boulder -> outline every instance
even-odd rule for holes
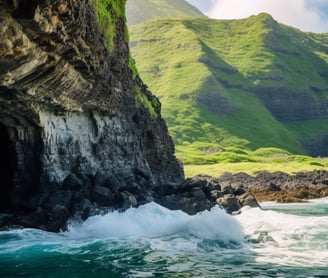
[[[225,209],[228,213],[232,213],[238,211],[241,207],[238,203],[236,197],[232,194],[225,194],[223,197],[219,198],[216,200],[216,204],[217,204]]]
[[[253,195],[247,192],[237,197],[237,202],[240,207],[244,207],[247,206],[253,208],[260,207],[260,206],[257,201]]]
[[[81,181],[76,175],[77,174],[71,173],[63,180],[61,187],[64,190],[80,191],[82,189],[83,185]]]

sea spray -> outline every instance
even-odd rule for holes
[[[20,229],[0,232],[0,278],[18,277],[49,278],[68,277],[130,277],[257,277],[326,277],[328,270],[327,262],[328,258],[328,216],[323,209],[328,205],[317,200],[315,203],[294,205],[270,204],[261,205],[265,210],[255,209],[244,210],[239,216],[230,216],[217,207],[193,216],[188,215],[180,211],[171,211],[153,203],[137,208],[132,208],[124,212],[112,212],[105,215],[92,217],[82,223],[71,224],[69,230],[59,234],[55,234],[33,229]]]
[[[328,216],[323,216],[309,217],[306,215],[296,215],[305,210],[309,212],[313,210],[312,206],[321,211],[317,204],[278,204],[269,203],[261,205],[264,209],[271,208],[275,208],[290,213],[283,213],[278,211],[254,209],[248,210],[235,217],[244,228],[244,232],[246,237],[250,243],[253,251],[258,254],[257,259],[258,262],[274,263],[278,265],[283,265],[302,266],[306,265],[311,266],[326,266],[328,259]],[[313,212],[314,216],[317,213]]]
[[[214,207],[211,211],[204,211],[192,216],[178,210],[172,211],[153,202],[136,208],[131,208],[122,213],[117,211],[107,213],[106,215],[99,215],[91,217],[81,224],[76,223],[69,226],[68,232],[63,233],[67,236],[75,238],[92,237],[101,238],[118,237],[122,238],[127,237],[157,237],[183,233],[189,234],[207,239],[219,239],[223,241],[230,241],[242,243],[244,238],[241,225],[231,216],[227,214],[224,210],[218,207]]]

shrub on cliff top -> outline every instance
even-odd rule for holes
[[[125,10],[126,0],[89,0],[90,4],[95,8],[96,17],[100,30],[104,35],[105,39],[105,43],[107,47],[110,51],[114,49],[114,40],[116,33],[116,26],[118,19],[122,19],[126,24],[126,19]],[[131,69],[134,79],[138,74],[138,72],[134,61],[130,54],[129,61],[129,68]],[[125,24],[125,32],[126,40],[129,41],[127,26]]]
[[[126,0],[89,0],[91,5],[95,8],[96,13],[96,17],[101,31],[105,37],[105,43],[109,50],[112,50],[114,47],[114,39],[116,32],[116,24],[119,19],[121,19],[126,23],[125,8]],[[126,29],[125,33],[127,38],[128,33]]]

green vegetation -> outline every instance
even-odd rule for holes
[[[147,20],[157,18],[180,17],[204,17],[204,15],[197,9],[184,0],[131,0],[127,2],[126,11],[128,19],[128,25],[134,25]]]
[[[152,117],[154,118],[158,116],[158,115],[155,109],[160,105],[156,97],[151,96],[153,97],[151,99],[142,93],[141,89],[137,86],[135,86],[136,98],[136,103],[138,107],[143,106],[148,110],[151,116]]]
[[[291,174],[301,171],[311,171],[317,169],[327,169],[328,165],[328,159],[314,158],[307,156],[292,154],[284,150],[275,148],[261,148],[254,151],[249,151],[237,148],[215,149],[198,145],[199,146],[189,146],[188,153],[188,157],[179,157],[188,163],[184,165],[186,177],[190,177],[198,174],[202,174],[215,176],[219,176],[226,172],[233,172],[231,173],[244,172],[253,175],[260,171],[268,171],[272,172],[281,171]],[[182,155],[186,155],[185,151]]]
[[[126,22],[125,12],[125,8],[126,0],[89,0],[91,4],[94,8],[96,13],[96,17],[99,25],[100,31],[104,34],[105,38],[105,42],[108,49],[111,50],[114,48],[114,40],[116,33],[117,24],[118,20],[122,20]],[[136,103],[138,106],[142,105],[147,109],[152,117],[158,117],[157,113],[155,110],[159,104],[157,98],[153,97],[150,101],[147,96],[142,93],[141,89],[137,86],[135,86],[136,99]],[[135,77],[138,76],[138,71],[136,67],[135,63],[131,55],[129,57],[129,65],[128,65],[132,72],[133,78],[137,78]],[[129,40],[128,35],[128,31],[126,28],[125,33],[127,41]]]
[[[253,174],[260,170],[294,172],[304,170],[322,169],[328,167],[328,159],[318,159],[307,156],[303,143],[328,134],[328,117],[281,120],[275,113],[274,109],[264,101],[267,92],[274,94],[290,94],[286,107],[292,106],[298,96],[304,94],[310,102],[308,106],[328,102],[328,34],[304,33],[298,30],[278,23],[267,14],[262,14],[241,20],[213,20],[207,18],[183,0],[134,0],[128,2],[127,12],[132,9],[137,16],[133,20],[143,21],[150,18],[163,17],[182,17],[167,19],[157,19],[130,27],[132,56],[128,62],[134,78],[140,74],[142,78],[153,92],[157,95],[162,103],[162,113],[168,124],[170,133],[176,145],[176,154],[184,163],[187,176],[202,173],[217,176],[227,171],[232,172],[242,171]],[[124,10],[126,0],[89,0],[95,8],[100,28],[104,34],[108,49],[113,50],[117,23],[119,19],[126,20]],[[136,105],[146,107],[152,117],[157,117],[158,99],[143,94],[140,88],[136,87]],[[139,73],[135,64],[134,59],[137,63]]]
[[[116,24],[119,19],[126,21],[125,12],[125,8],[126,0],[89,0],[92,6],[95,8],[97,20],[101,31],[105,37],[105,42],[109,50],[112,50],[114,46],[114,39],[116,32]],[[128,32],[126,29],[126,36],[128,40]]]
[[[292,132],[297,135],[298,138],[302,138],[304,140],[310,140],[314,138],[316,138],[322,135],[328,134],[328,129],[327,120],[325,119],[316,119],[318,120],[299,121],[295,121],[284,125]]]
[[[137,68],[135,64],[135,62],[131,55],[131,54],[130,52],[129,61],[129,67],[132,72],[133,78],[134,80],[138,75],[139,77],[139,74]]]
[[[185,165],[184,167],[185,177],[192,177],[199,174],[208,175],[218,177],[225,173],[237,173],[242,172],[246,173],[250,175],[254,175],[260,171],[277,172],[284,172],[290,174],[294,174],[298,172],[304,171],[323,170],[327,170],[328,164],[326,161],[325,163],[319,162],[319,164],[323,166],[318,166],[315,161],[313,164],[300,162],[292,162],[276,163],[248,162],[232,163],[228,163],[208,165]]]
[[[253,172],[264,168],[279,169],[291,172],[304,166],[308,169],[326,167],[325,161],[302,156],[307,153],[302,143],[328,133],[328,118],[326,114],[301,118],[282,118],[298,101],[305,106],[300,108],[306,114],[307,107],[318,106],[328,101],[328,34],[305,33],[293,28],[277,23],[270,15],[261,14],[242,20],[216,20],[205,18],[156,19],[130,27],[131,49],[141,77],[162,103],[162,114],[168,125],[170,133],[175,143],[177,155],[186,166],[187,173],[209,166],[214,169],[229,167],[233,172],[240,166],[246,167],[244,171]],[[275,93],[287,97],[281,100],[282,112],[275,110],[277,106],[269,107],[274,102],[279,102],[279,98],[274,98]],[[265,102],[267,96],[271,97],[269,104]],[[279,149],[279,156],[271,151]],[[266,151],[271,155],[265,156]]]

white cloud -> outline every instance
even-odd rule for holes
[[[327,0],[318,0],[216,0],[207,14],[209,17],[225,19],[236,19],[243,18],[263,12],[269,13],[278,21],[285,24],[299,28],[304,31],[321,32],[328,32]]]

